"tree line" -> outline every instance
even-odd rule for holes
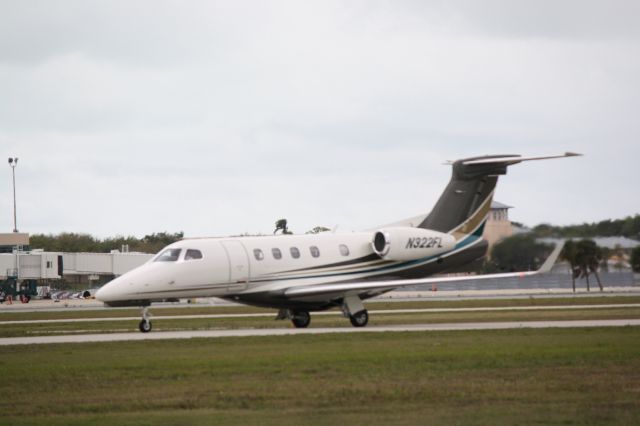
[[[548,224],[541,224],[536,226],[532,229],[532,233],[538,237],[584,238],[615,236],[623,236],[629,238],[640,240],[640,213],[633,216],[629,216],[623,219],[609,219],[598,222],[564,226],[556,226]]]
[[[600,266],[606,268],[606,262],[609,257],[616,253],[609,249],[597,246],[589,237],[600,236],[623,236],[640,239],[640,214],[623,219],[602,221],[590,224],[563,226],[555,226],[544,224],[534,227],[532,233],[517,235],[507,238],[496,245],[492,250],[491,257],[482,266],[482,272],[502,272],[538,269],[552,250],[552,245],[536,241],[537,237],[553,237],[569,239],[586,239],[587,243],[575,242],[595,248],[590,252],[596,251]],[[131,251],[149,253],[156,253],[166,246],[183,238],[184,232],[158,232],[139,238],[132,236],[118,236],[101,239],[85,233],[35,234],[30,236],[30,247],[55,252],[90,252],[107,253],[113,250],[120,250],[124,244]],[[631,251],[630,262],[634,272],[640,272],[640,246]],[[574,264],[570,261],[571,255],[567,254],[569,249],[565,247],[562,257],[570,263],[575,274]],[[316,233],[328,231],[326,227],[316,227],[306,233]],[[584,275],[590,267],[581,266],[580,272],[574,278]],[[286,223],[281,220],[276,223],[276,229],[286,228]],[[585,265],[579,261],[574,259],[576,265]]]
[[[492,250],[489,258],[485,260],[481,272],[489,273],[500,272],[509,272],[535,270],[539,268],[552,251],[553,245],[538,241],[534,234],[521,234],[506,238],[495,245]],[[601,290],[602,286],[598,273],[599,270],[609,270],[608,260],[615,255],[619,258],[623,258],[624,249],[602,247],[598,246],[594,240],[587,238],[581,239],[570,239],[566,241],[560,258],[568,263],[572,273],[572,281],[575,292],[575,278],[585,278],[587,287],[590,287],[589,276],[594,275]],[[629,260],[633,272],[640,272],[640,245],[631,250]]]
[[[552,244],[543,243],[537,240],[535,236],[531,234],[517,235],[504,239],[493,247],[490,258],[485,261],[483,268],[485,272],[513,272],[539,269],[544,261],[550,254],[553,248]],[[591,291],[589,277],[594,274],[601,292],[603,287],[598,274],[598,269],[607,259],[603,249],[590,239],[582,239],[577,241],[567,240],[559,257],[568,263],[571,271],[573,292],[576,291],[575,282],[576,278],[586,278],[587,291]]]
[[[132,236],[119,236],[100,239],[88,234],[78,233],[61,233],[56,235],[48,234],[35,234],[30,236],[30,247],[55,252],[86,252],[107,253],[113,250],[121,250],[123,245],[128,246],[129,251],[135,252],[152,253],[156,253],[166,246],[183,238],[185,233],[181,232],[173,233],[163,232],[155,233],[139,238]]]

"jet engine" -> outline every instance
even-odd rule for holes
[[[436,255],[452,250],[455,246],[455,238],[451,235],[436,231],[426,229],[409,227],[393,227],[378,230],[374,234],[371,243],[373,251],[383,259],[394,261],[404,261],[424,258]]]

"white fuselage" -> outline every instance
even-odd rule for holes
[[[382,275],[389,275],[395,269],[406,263],[385,259],[375,253],[372,243],[373,232],[337,233],[251,237],[186,239],[172,244],[161,251],[155,258],[105,285],[95,296],[106,303],[131,300],[156,300],[199,297],[227,297],[237,294],[273,292],[296,285],[309,285],[357,280]],[[422,248],[407,248],[426,261],[434,261],[439,254],[453,249],[455,244],[453,238],[445,235],[446,243],[440,247]],[[166,253],[174,255],[162,257]],[[416,229],[416,233],[425,231]]]

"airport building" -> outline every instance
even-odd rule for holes
[[[510,223],[508,212],[512,207],[496,201],[492,201],[491,205],[491,209],[484,229],[483,238],[488,242],[489,246],[488,252],[490,253],[493,246],[500,241],[513,235],[513,229],[511,221]]]
[[[17,233],[0,234],[0,291],[15,296],[25,294],[32,296],[43,296],[49,287],[58,287],[62,282],[90,287],[96,287],[143,264],[151,258],[153,254],[122,252],[115,250],[110,253],[75,253],[47,252],[37,249],[29,250],[29,234]]]
[[[12,253],[17,247],[21,250],[29,250],[29,233],[21,233],[15,232],[13,233],[0,233],[0,253]]]

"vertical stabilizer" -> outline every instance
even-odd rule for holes
[[[581,154],[566,153],[562,155],[538,157],[522,157],[518,155],[498,155],[461,159],[452,163],[452,178],[431,212],[418,227],[453,234],[458,240],[471,233],[481,236],[491,205],[495,188],[498,180],[498,176],[506,174],[508,166],[525,161],[576,156]]]

